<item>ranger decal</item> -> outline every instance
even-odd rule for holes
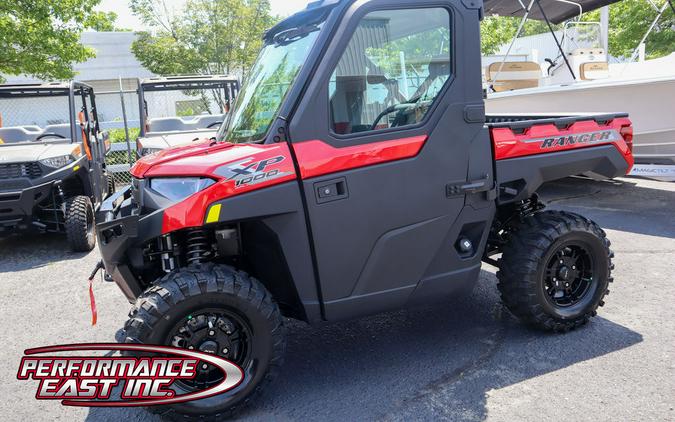
[[[582,144],[609,143],[622,139],[620,134],[615,130],[605,130],[599,131],[561,136],[557,136],[548,138],[528,140],[527,143],[541,143],[540,148],[545,149]]]

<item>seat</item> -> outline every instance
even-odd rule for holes
[[[50,125],[46,126],[42,134],[54,134],[59,135],[67,139],[71,139],[71,131],[70,124],[62,124]],[[75,132],[82,133],[79,130]],[[78,138],[81,138],[81,135],[78,135]]]
[[[218,115],[201,115],[196,117],[195,125],[195,129],[206,129],[210,126],[214,124],[213,129],[217,129],[215,124],[224,122],[225,118],[225,114],[220,114]]]
[[[176,132],[174,131],[187,132],[205,129],[216,123],[222,123],[225,119],[225,114],[220,115],[202,115],[191,117],[178,117],[156,118],[149,120],[149,133],[168,132]]]
[[[0,139],[6,144],[30,141],[34,141],[38,136],[42,134],[42,130],[30,130],[36,128],[35,126],[20,126],[18,127],[10,127],[0,128]]]
[[[185,122],[181,118],[173,117],[167,117],[165,118],[153,118],[148,121],[149,130],[147,131],[152,133],[161,132],[184,131],[191,129],[186,128]]]
[[[496,62],[489,65],[486,74],[487,81],[491,83],[495,92],[500,92],[528,88],[533,88],[538,87],[541,76],[541,70],[540,65],[534,62],[523,61],[521,62]],[[497,82],[493,79],[497,77]]]
[[[580,64],[580,78],[583,80],[588,80],[605,79],[609,77],[609,66],[607,62],[588,62]]]

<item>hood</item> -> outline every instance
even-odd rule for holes
[[[282,162],[292,170],[293,164],[288,147],[285,143],[268,145],[248,144],[214,143],[210,141],[203,141],[196,144],[161,151],[141,158],[130,171],[135,178],[164,177],[210,177],[217,180],[230,176],[229,169],[233,167],[246,169],[253,163],[266,162],[273,158],[277,164]]]
[[[0,147],[0,164],[18,163],[29,162],[33,162],[52,157],[67,155],[71,154],[73,150],[77,148],[77,144],[73,144],[69,143],[32,143],[10,144],[6,144]]]
[[[217,135],[217,131],[212,131],[184,132],[178,133],[150,134],[138,140],[145,149],[163,149],[187,145],[195,142],[209,140]]]

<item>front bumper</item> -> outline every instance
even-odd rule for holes
[[[129,187],[113,195],[103,202],[96,213],[98,242],[99,248],[104,264],[107,273],[123,292],[129,301],[134,301],[142,292],[143,288],[131,270],[131,260],[133,256],[142,256],[142,246],[150,240],[161,236],[162,232],[163,211],[158,211],[145,215],[140,215],[132,200],[132,188]]]
[[[18,230],[43,230],[45,226],[34,220],[34,210],[39,203],[50,197],[54,183],[54,180],[50,182],[28,188],[18,191],[0,192],[0,236],[4,234],[6,235]]]

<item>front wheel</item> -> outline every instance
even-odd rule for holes
[[[94,212],[91,200],[86,196],[76,196],[66,201],[65,206],[65,230],[69,245],[74,252],[88,252],[94,249],[96,242],[96,236],[94,228]]]
[[[260,282],[245,273],[223,265],[204,264],[194,266],[169,274],[158,281],[137,300],[125,325],[125,342],[172,346],[216,354],[238,365],[244,372],[244,381],[234,389],[223,394],[201,400],[165,407],[149,408],[154,412],[176,419],[220,420],[231,416],[248,403],[276,374],[282,363],[285,344],[283,320],[278,307],[271,295]],[[222,374],[213,368],[201,368],[194,379],[175,384],[178,395],[205,389],[222,381]]]
[[[499,288],[503,302],[512,313],[524,322],[539,328],[554,331],[567,331],[587,323],[589,319],[597,314],[598,307],[604,305],[603,298],[609,293],[608,285],[612,280],[611,275],[613,255],[609,248],[610,244],[604,231],[595,223],[579,215],[566,212],[550,211],[535,214],[526,218],[513,234],[504,249],[498,274]]]

